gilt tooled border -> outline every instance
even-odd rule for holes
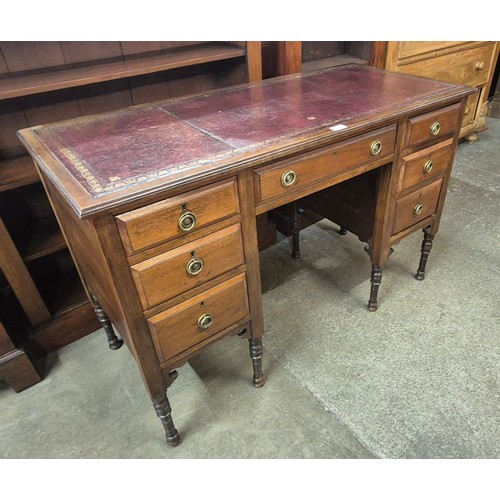
[[[143,174],[120,181],[105,185],[93,174],[92,169],[89,164],[61,142],[61,141],[52,137],[49,140],[57,146],[58,151],[76,170],[82,177],[90,188],[90,194],[101,195],[158,178],[173,172],[215,162],[256,148],[261,145],[275,143],[287,138],[293,137],[302,133],[306,130],[311,133],[332,123],[328,122],[313,127],[309,127],[291,132],[263,141],[239,148],[234,148],[222,153],[219,153],[203,159],[194,160],[190,162],[166,167],[151,173]],[[69,171],[75,177],[74,173]]]

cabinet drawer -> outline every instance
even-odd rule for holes
[[[241,274],[160,314],[153,316],[148,322],[161,362],[169,359],[192,347],[247,317],[249,312],[245,275]]]
[[[437,205],[441,189],[442,179],[439,180],[396,201],[396,208],[395,219],[393,235],[419,222],[432,215],[436,212]]]
[[[402,59],[436,51],[438,50],[447,49],[462,45],[468,42],[450,41],[402,41],[398,43],[398,57]]]
[[[394,125],[364,135],[352,140],[345,141],[306,155],[301,159],[293,161],[285,161],[269,166],[256,169],[254,173],[256,199],[258,204],[294,191],[299,191],[320,180],[340,174],[352,168],[392,155],[394,150],[396,131],[396,126]]]
[[[134,280],[144,309],[148,309],[180,294],[243,264],[244,260],[240,226],[237,224],[179,247],[175,249],[135,265],[131,267]]]
[[[198,229],[239,212],[239,206],[236,182],[231,179],[176,196],[120,215],[116,217],[118,229],[128,256],[150,247],[197,230]]]
[[[402,182],[400,190],[405,190],[444,172],[450,167],[453,155],[452,144],[452,138],[432,147],[419,151],[411,155],[404,157],[402,161]]]
[[[424,143],[425,142],[443,138],[447,135],[453,133],[459,126],[458,120],[460,108],[460,104],[455,104],[410,119],[408,127],[408,145],[412,146]]]
[[[451,83],[464,84],[474,86],[480,85],[487,82],[491,69],[494,53],[495,43],[489,43],[472,49],[464,50],[432,58],[401,66],[399,69],[405,73],[426,77]]]

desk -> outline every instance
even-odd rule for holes
[[[296,75],[158,103],[22,130],[18,134],[34,159],[81,276],[113,349],[121,346],[110,324],[114,325],[135,358],[170,445],[179,443],[166,392],[176,376],[176,369],[209,344],[232,334],[249,340],[254,386],[263,386],[262,339],[264,332],[256,225],[256,216],[276,207],[301,199],[367,241],[372,267],[369,309],[375,311],[383,267],[394,244],[419,228],[425,231],[417,277],[423,278],[433,238],[438,229],[466,100],[475,89],[353,65],[307,75]]]

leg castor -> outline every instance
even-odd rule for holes
[[[258,388],[262,387],[265,383],[265,379],[263,374],[262,363],[263,349],[262,338],[257,338],[255,339],[249,339],[250,355],[252,360],[253,366],[253,383],[254,387]]]
[[[382,277],[382,267],[373,265],[371,273],[371,289],[370,296],[368,304],[368,311],[373,312],[377,310],[377,301],[378,291],[381,283]]]
[[[421,255],[418,269],[414,277],[418,280],[424,280],[425,276],[425,270],[428,258],[431,251],[434,235],[429,234],[425,229],[424,232],[424,238],[422,244],[421,251]]]

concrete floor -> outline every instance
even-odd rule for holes
[[[71,344],[49,358],[47,377],[42,382],[18,395],[0,381],[0,457],[13,458],[500,458],[500,321],[498,309],[500,298],[500,204],[500,120],[492,119],[476,144],[459,146],[442,223],[430,257],[426,279],[422,283],[412,279],[418,262],[421,239],[420,231],[400,243],[386,265],[376,313],[367,313],[370,264],[361,244],[353,235],[339,236],[334,225],[323,221],[302,232],[302,257],[298,262],[289,259],[289,240],[284,240],[261,254],[266,329],[264,366],[268,384],[258,390],[251,386],[251,365],[246,341],[231,337],[213,345],[179,370],[179,377],[169,392],[175,421],[183,443],[174,449],[166,447],[161,426],[153,410],[129,351],[108,351],[102,330]]]

